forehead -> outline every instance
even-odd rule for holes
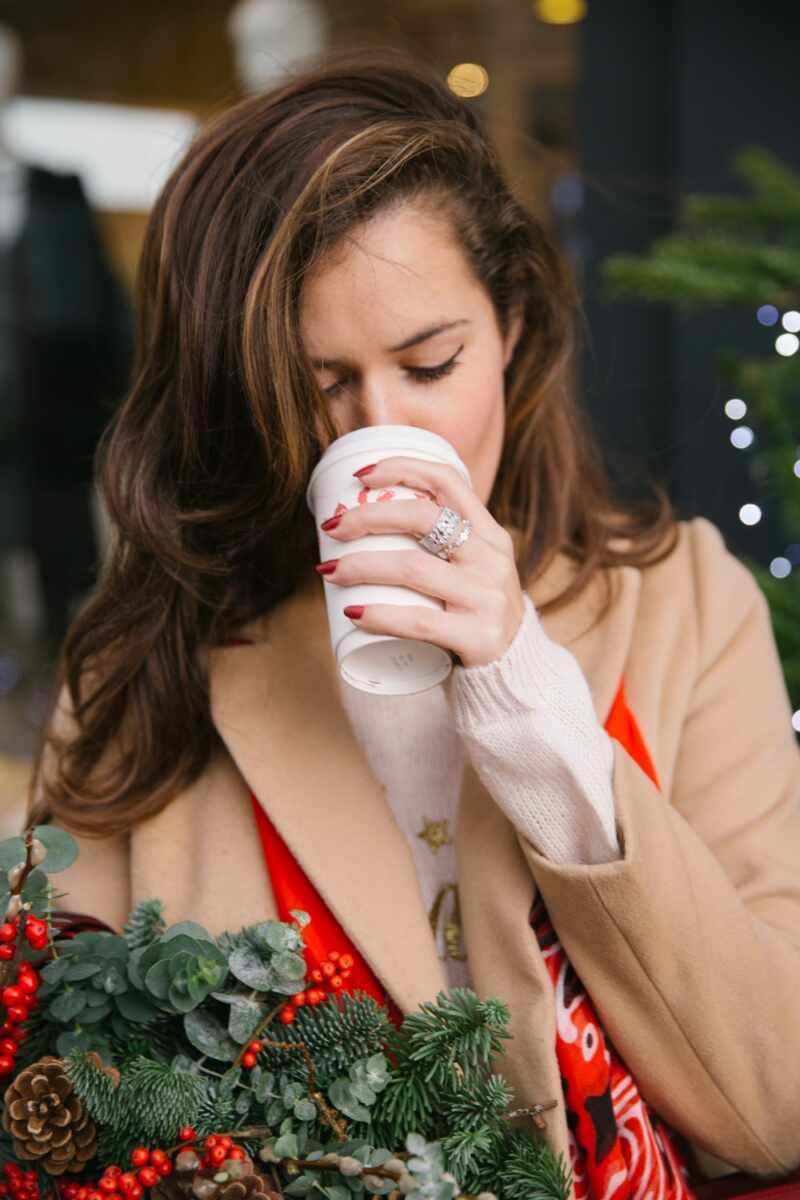
[[[388,346],[401,340],[404,333],[412,333],[429,320],[437,320],[457,303],[460,311],[479,300],[482,290],[474,278],[448,221],[411,204],[377,215],[351,233],[310,272],[302,287],[300,314],[301,334],[309,354],[331,356],[359,342]]]

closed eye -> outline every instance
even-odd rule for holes
[[[463,343],[450,358],[443,363],[428,367],[406,367],[404,371],[416,382],[422,384],[433,382],[450,374],[459,364],[458,356],[464,348]],[[325,395],[331,397],[338,395],[347,385],[349,378],[345,377],[323,389]]]

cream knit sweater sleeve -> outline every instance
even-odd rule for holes
[[[466,668],[456,665],[448,684],[453,720],[475,769],[492,797],[516,828],[542,855],[558,863],[598,864],[621,857],[616,831],[612,782],[614,746],[597,719],[589,688],[578,662],[568,650],[547,636],[532,600],[526,595],[524,619],[511,645],[501,659],[484,666]]]

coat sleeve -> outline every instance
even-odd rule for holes
[[[751,573],[727,550],[717,529],[705,520],[689,523],[694,592],[697,659],[668,795],[662,794],[622,747],[615,741],[614,791],[622,860],[600,865],[560,865],[543,858],[528,842],[521,845],[561,940],[608,1033],[649,1104],[694,1146],[740,1169],[763,1175],[784,1173],[800,1165],[800,899],[800,754],[791,725],[791,710],[765,600]]]
[[[50,817],[48,823],[67,829],[76,840],[79,848],[78,858],[70,868],[50,877],[56,892],[55,907],[61,910],[89,915],[98,918],[117,930],[121,930],[130,911],[131,899],[129,850],[129,835],[125,834],[104,837],[82,836]],[[48,743],[43,753],[39,772],[32,782],[29,812],[38,820],[47,807],[45,780],[52,777],[55,766],[55,751]],[[65,685],[60,692],[49,723],[49,730],[59,738],[69,738],[76,728],[68,691]]]

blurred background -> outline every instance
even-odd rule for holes
[[[401,46],[427,61],[484,116],[516,191],[554,232],[579,277],[584,298],[583,345],[575,383],[621,491],[635,499],[649,474],[667,485],[683,517],[702,513],[718,524],[731,547],[751,564],[769,597],[799,731],[800,645],[794,618],[800,593],[800,440],[793,414],[800,389],[800,185],[796,123],[799,5],[719,0],[381,0],[138,0],[137,5],[111,5],[95,0],[0,0],[0,837],[20,818],[30,758],[52,681],[53,664],[71,616],[91,586],[104,545],[104,522],[92,490],[92,458],[100,433],[124,391],[131,361],[135,315],[132,291],[149,208],[183,147],[201,123],[248,93],[264,89],[324,48]]]

